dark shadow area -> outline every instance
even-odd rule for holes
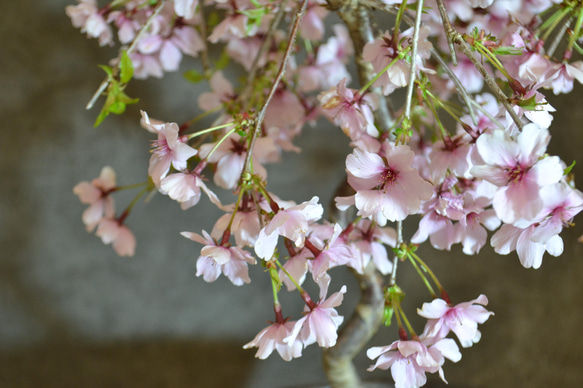
[[[49,387],[75,388],[132,387],[148,388],[152,387],[197,387],[212,388],[239,387],[251,369],[253,354],[234,344],[209,340],[191,341],[148,341],[144,340],[103,343],[65,342],[49,343],[16,351],[0,353],[0,386],[17,388],[34,387],[38,388]]]

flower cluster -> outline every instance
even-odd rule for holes
[[[193,99],[203,113],[184,123],[158,121],[141,111],[141,126],[153,135],[147,182],[118,188],[113,170],[106,166],[98,179],[78,184],[73,190],[89,208],[83,213],[83,222],[121,255],[134,255],[135,239],[124,222],[139,197],[151,191],[166,195],[186,210],[207,200],[223,212],[211,228],[181,235],[203,246],[196,262],[196,275],[211,283],[223,275],[235,286],[250,284],[254,266],[271,279],[275,320],[244,347],[258,347],[256,357],[264,359],[275,351],[286,361],[299,357],[306,346],[334,347],[339,341],[338,329],[345,319],[337,311],[347,290],[345,285],[328,297],[328,290],[336,267],[350,267],[367,295],[383,294],[384,299],[358,309],[361,321],[368,320],[363,311],[384,310],[386,326],[396,317],[400,339],[387,346],[369,348],[367,355],[377,363],[369,369],[390,369],[397,388],[424,386],[427,373],[438,373],[444,381],[444,360],[460,361],[460,349],[449,333],[453,332],[464,349],[481,340],[478,326],[490,317],[485,296],[453,306],[439,279],[415,251],[427,239],[434,249],[449,250],[458,243],[466,255],[476,255],[488,242],[502,256],[514,251],[525,268],[540,268],[545,252],[558,257],[563,251],[561,232],[583,208],[583,194],[575,187],[570,164],[548,153],[554,109],[546,100],[544,92],[568,93],[576,80],[583,83],[583,62],[571,60],[581,41],[583,6],[573,1],[417,0],[417,14],[403,1],[384,1],[375,6],[397,14],[393,27],[377,31],[369,5],[360,4],[363,13],[346,11],[349,2],[237,0],[115,1],[99,9],[95,0],[81,0],[66,9],[74,26],[103,45],[113,45],[115,33],[121,46],[120,56],[112,60],[104,86],[107,112],[120,113],[131,100],[121,91],[132,78],[146,78],[177,70],[183,55],[200,56],[203,72],[193,69],[184,74],[192,82],[208,81],[210,90]],[[352,148],[341,168],[347,175],[334,198],[336,209],[326,217],[318,196],[297,204],[270,191],[266,164],[279,162],[283,153],[300,151],[294,140],[320,119],[327,119],[342,130]],[[416,334],[401,307],[404,295],[397,284],[397,260],[411,263],[434,299],[417,311],[428,320],[421,335]],[[278,295],[284,287],[304,300],[304,309],[294,318],[285,316]],[[115,217],[112,193],[142,185],[143,189],[119,217]],[[225,71],[229,65],[245,72],[244,82],[237,86]],[[334,8],[346,24],[328,27],[324,20]],[[234,199],[220,201],[210,182],[234,195]],[[321,290],[316,303],[310,296],[304,282],[312,282]],[[403,221],[417,223],[413,236],[403,236]],[[360,336],[356,325],[348,325],[344,336]],[[211,124],[198,128],[203,117],[214,117]],[[407,94],[402,105],[397,105],[399,89]],[[220,56],[207,47],[220,44]],[[374,279],[386,275],[386,288]],[[348,70],[353,62],[357,75]]]

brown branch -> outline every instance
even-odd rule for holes
[[[307,6],[308,0],[302,0],[302,3],[298,7],[295,20],[293,25],[285,52],[281,62],[279,70],[263,105],[254,120],[254,128],[249,146],[248,147],[243,169],[242,176],[246,174],[248,175],[252,173],[251,168],[251,156],[257,137],[261,131],[261,127],[267,108],[277,89],[281,80],[284,75],[288,60],[294,47],[295,41],[303,15]]]
[[[285,7],[287,4],[288,0],[284,0],[280,5],[280,7],[268,30],[263,39],[263,41],[255,57],[247,77],[246,89],[240,94],[239,99],[247,106],[249,102],[249,93],[251,92],[253,83],[255,81],[257,73],[259,69],[259,65],[261,58],[267,51],[271,44],[271,40],[277,28],[281,22],[285,13]]]

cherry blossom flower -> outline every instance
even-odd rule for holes
[[[345,134],[355,140],[359,139],[364,133],[374,137],[378,137],[378,131],[374,125],[373,110],[377,108],[377,100],[370,95],[360,96],[357,91],[346,88],[346,78],[339,82],[337,86],[327,91],[320,94],[318,98],[323,108],[323,114],[337,125],[339,125]]]
[[[345,265],[354,261],[355,255],[350,246],[345,243],[344,239],[339,236],[343,230],[339,224],[335,224],[333,227],[328,225],[315,225],[321,230],[325,230],[318,237],[316,233],[309,233],[311,247],[315,252],[310,250],[313,258],[308,263],[309,267],[316,282],[320,277],[325,276],[328,269],[341,265]],[[310,230],[315,231],[313,226]]]
[[[346,164],[349,184],[356,190],[355,201],[359,216],[368,217],[380,211],[389,221],[397,221],[405,219],[407,215],[416,213],[419,209],[422,200],[428,200],[433,192],[433,185],[421,178],[417,170],[411,167],[415,155],[407,145],[394,146],[387,141],[383,144],[385,149],[383,157],[377,154],[356,149],[347,157]]]
[[[312,58],[308,59],[308,65],[302,66],[298,69],[299,75],[299,86],[303,92],[308,92],[318,90],[334,88],[341,81],[346,77],[346,83],[350,82],[351,77],[345,65],[349,56],[353,54],[352,42],[349,37],[346,27],[342,25],[333,25],[335,35],[330,37],[327,42],[318,47],[314,63]]]
[[[453,331],[464,348],[469,347],[480,340],[481,334],[477,327],[478,323],[483,324],[494,313],[487,311],[483,306],[488,305],[488,298],[484,295],[480,295],[479,297],[471,301],[458,304],[453,306],[442,299],[435,299],[430,303],[424,303],[422,309],[418,309],[418,314],[428,320],[423,334],[428,338],[434,338],[438,340],[446,337],[449,331]]]
[[[541,266],[544,253],[547,252],[555,257],[560,255],[563,251],[563,240],[557,235],[553,235],[545,241],[534,241],[533,237],[536,231],[536,225],[534,224],[524,228],[519,228],[505,223],[491,238],[491,244],[495,252],[502,255],[506,255],[515,250],[516,250],[520,261],[525,268],[532,268],[537,269]]]
[[[565,182],[562,181],[554,185],[546,186],[541,189],[541,198],[543,199],[544,205],[540,215],[540,222],[537,223],[535,232],[532,238],[535,241],[547,241],[554,235],[558,235],[562,230],[563,226],[570,225],[572,220],[583,208],[583,194],[580,190],[575,189]]]
[[[197,5],[198,5],[198,0],[174,0],[174,10],[177,15],[185,18],[186,19],[190,19],[194,17]]]
[[[456,240],[463,244],[463,252],[467,255],[477,254],[487,241],[487,229],[491,231],[495,230],[500,226],[501,222],[493,209],[485,209],[491,202],[490,198],[480,196],[467,192],[464,196],[464,206],[465,216],[461,219],[457,225],[457,236]]]
[[[328,299],[324,299],[328,291],[329,277],[320,284],[320,301],[312,308],[305,306],[306,315],[296,322],[292,332],[289,336],[283,340],[287,343],[294,343],[299,334],[304,347],[317,342],[320,347],[331,347],[335,345],[338,337],[337,330],[344,318],[334,309],[342,303],[344,293],[346,293],[346,286],[342,286],[339,292],[332,294]]]
[[[524,126],[522,132],[517,135],[515,140],[511,139],[503,130],[497,130],[490,134],[482,134],[477,141],[477,148],[485,164],[472,167],[471,172],[475,177],[489,181],[499,187],[494,196],[493,205],[497,215],[503,222],[523,226],[530,224],[538,214],[544,204],[540,194],[540,188],[558,182],[563,174],[563,168],[558,157],[554,156],[543,157],[550,138],[548,130],[539,128],[536,124],[529,124]]]
[[[107,245],[111,243],[115,251],[120,256],[133,256],[135,252],[136,242],[135,237],[128,227],[120,223],[120,221],[110,218],[105,218],[100,221],[96,231],[96,235],[101,238],[103,243]]]
[[[247,141],[239,135],[235,133],[224,141],[215,149],[216,143],[211,143],[203,144],[200,148],[200,158],[206,158],[209,163],[217,163],[217,167],[213,179],[218,186],[227,189],[234,189],[237,185],[243,169],[245,160],[247,153]],[[267,177],[267,172],[261,163],[270,161],[273,162],[279,158],[279,153],[273,139],[269,137],[261,137],[256,140],[256,145],[253,150],[253,165],[255,173],[264,179]],[[212,149],[215,151],[207,158]]]
[[[261,229],[260,220],[258,216],[257,209],[253,206],[251,206],[247,209],[239,209],[234,216],[231,224],[231,228],[230,232],[234,235],[235,239],[236,245],[243,247],[244,246],[254,246]],[[212,235],[219,235],[225,231],[228,226],[232,216],[232,213],[226,213],[217,220],[213,228]]]
[[[395,229],[386,227],[382,228],[367,219],[363,219],[358,222],[350,236],[350,242],[354,249],[352,250],[356,256],[355,259],[347,264],[354,268],[357,272],[362,273],[371,260],[379,271],[384,275],[391,272],[393,265],[389,259],[384,245],[395,247],[396,245],[397,233]]]
[[[288,337],[289,337],[296,323],[295,321],[287,321],[283,323],[274,323],[260,331],[252,341],[243,346],[244,349],[248,349],[252,347],[257,347],[258,349],[254,357],[261,359],[266,359],[275,349],[284,361],[291,361],[291,359],[301,357],[303,345],[298,339],[290,343],[283,340]]]
[[[116,186],[116,175],[114,171],[111,167],[107,166],[102,168],[99,177],[90,182],[81,182],[73,188],[73,192],[78,195],[81,202],[90,205],[83,213],[82,218],[88,232],[92,232],[100,221],[104,218],[113,218],[115,213],[114,206],[114,200],[109,194]]]
[[[455,363],[461,359],[461,354],[454,340],[450,339],[442,339],[431,345],[427,345],[423,342],[424,338],[420,336],[420,340],[398,340],[387,346],[381,347],[372,347],[367,350],[367,356],[371,359],[378,358],[375,364],[366,370],[372,371],[377,368],[385,370],[390,368],[393,379],[395,382],[395,388],[416,388],[422,386],[427,382],[426,373],[433,373],[438,372],[443,381],[446,382],[441,365],[442,367],[446,357]]]
[[[150,120],[146,112],[141,111],[143,125],[150,131],[158,134],[158,139],[153,142],[154,148],[150,161],[148,173],[158,188],[160,187],[161,181],[168,173],[172,165],[177,171],[182,171],[186,169],[188,160],[199,152],[185,143],[186,138],[179,135],[179,126],[175,123],[161,123],[163,124],[154,123]]]
[[[574,80],[577,79],[578,83],[583,83],[583,61],[577,61],[572,63],[564,63],[560,64],[556,67],[555,72],[552,76],[552,89],[554,94],[557,95],[561,93],[570,93],[573,89]]]
[[[113,32],[101,13],[100,13],[95,0],[78,0],[79,4],[74,6],[71,5],[66,7],[66,13],[71,18],[73,26],[77,28],[81,28],[81,32],[87,33],[88,37],[98,38],[100,46],[113,45]]]
[[[544,202],[544,206],[539,215],[536,222],[525,228],[520,228],[509,225],[504,225],[492,236],[491,243],[497,253],[505,255],[516,250],[520,261],[524,267],[538,269],[542,264],[543,255],[546,251],[553,256],[559,256],[563,251],[564,245],[562,239],[559,235],[564,225],[568,225],[574,216],[583,209],[583,196],[580,191],[573,189],[563,181],[555,185],[546,186],[541,189],[541,196]]]
[[[205,192],[213,204],[220,208],[222,205],[218,198],[206,185],[200,176],[193,172],[187,172],[183,173],[177,173],[171,174],[162,179],[159,188],[160,192],[167,195],[181,204],[181,208],[185,210],[195,205],[199,202],[201,195],[201,190]]]
[[[292,206],[285,209],[281,209],[275,214],[271,220],[260,232],[255,245],[255,251],[258,257],[268,260],[272,257],[280,235],[288,238],[298,247],[303,244],[309,223],[315,222],[322,217],[323,211],[322,207],[318,202],[319,198],[315,196],[311,200],[298,205]]]
[[[228,277],[231,282],[235,285],[240,286],[251,281],[248,275],[248,265],[257,263],[250,253],[238,247],[229,247],[217,244],[213,238],[203,229],[203,236],[190,232],[182,232],[181,235],[194,241],[205,245],[201,250],[201,254],[197,261],[197,271],[196,276],[203,276],[204,280],[208,282],[213,282],[219,277],[221,273]]]
[[[230,82],[224,77],[223,73],[219,70],[213,74],[209,82],[212,92],[205,92],[200,94],[198,100],[198,104],[201,109],[208,111],[215,109],[222,106],[224,102],[232,100],[235,96],[234,90]]]
[[[383,94],[388,95],[398,88],[406,86],[409,78],[410,65],[406,59],[400,56],[404,48],[409,45],[404,38],[411,38],[413,33],[413,27],[400,34],[398,39],[399,43],[393,41],[393,35],[388,31],[380,38],[375,39],[364,46],[362,55],[365,62],[370,62],[377,73],[383,71],[391,62],[395,61],[379,78],[374,84],[383,87]],[[427,40],[430,31],[427,26],[422,26],[419,32],[419,41],[416,61],[418,62],[417,70],[433,71],[423,67],[423,58],[429,58],[429,51],[433,45]],[[399,44],[405,43],[404,47]]]

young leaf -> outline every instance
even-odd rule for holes
[[[129,56],[125,50],[122,53],[120,61],[120,81],[125,84],[129,82],[133,76],[134,70],[132,62]]]
[[[566,175],[565,176],[569,174],[573,167],[574,167],[576,163],[575,159],[572,164],[566,168],[564,170],[564,174],[562,175]]]

